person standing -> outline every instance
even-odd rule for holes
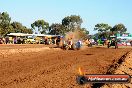
[[[76,44],[76,49],[80,49],[82,44],[82,43],[79,39]]]
[[[3,43],[1,44],[6,44],[6,39],[4,38],[2,38]]]
[[[56,44],[59,48],[60,38],[61,37],[58,37],[56,41]]]
[[[73,44],[72,38],[70,39],[68,39],[68,44],[71,49]]]
[[[4,43],[2,42],[2,38],[0,38],[0,44]]]
[[[130,42],[131,48],[132,46],[132,39]]]
[[[18,38],[14,37],[14,44],[17,44],[17,39]]]

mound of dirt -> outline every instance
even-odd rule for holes
[[[132,50],[127,57],[126,57],[124,62],[116,69],[118,70],[115,70],[114,74],[129,74],[132,78]],[[131,82],[126,84],[107,84],[100,88],[132,88],[132,79]]]

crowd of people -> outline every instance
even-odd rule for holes
[[[6,37],[4,38],[0,38],[0,44],[24,44],[25,42],[25,38],[15,37]]]
[[[60,39],[58,38],[54,38],[40,37],[32,38],[18,37],[7,37],[3,38],[0,38],[0,44],[43,44],[47,45],[52,44],[56,44],[60,42]]]
[[[79,47],[82,47],[80,46],[84,43],[90,47],[93,45],[98,45],[103,44],[101,45],[106,45],[112,40],[102,40],[100,39],[96,40],[92,39],[78,40],[80,39],[76,40],[71,38],[66,39],[62,37],[49,38],[45,37],[40,37],[42,38],[36,38],[35,41],[36,44],[43,44],[47,45],[52,44],[56,44],[58,46],[62,46],[69,45],[69,47],[72,47],[73,44]],[[4,38],[0,38],[0,44],[29,44],[29,40],[28,42],[26,38],[16,37],[6,37]],[[132,41],[131,39],[130,44],[132,47]],[[31,40],[30,43],[32,43]]]

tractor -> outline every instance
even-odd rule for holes
[[[110,48],[112,46],[114,46],[116,50],[118,47],[118,45],[116,36],[110,36],[110,41],[108,43],[107,47]]]
[[[80,50],[81,46],[82,46],[80,42],[78,42],[80,41],[76,42],[71,45],[67,44],[63,44],[62,49],[65,50]]]

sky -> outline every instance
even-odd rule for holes
[[[82,27],[83,27],[90,31],[90,34],[93,34],[97,32],[92,30],[94,30],[94,26],[98,23],[106,23],[110,25],[111,26],[121,23],[125,25],[128,31],[126,32],[132,33],[132,0],[1,0],[0,3],[0,12],[7,12],[10,16],[12,19],[12,21],[16,21],[21,23],[26,26],[30,28],[31,22],[32,24],[35,20],[42,19],[49,23],[50,25],[53,23],[61,23],[62,19],[67,16],[74,15],[79,15],[83,20]]]

